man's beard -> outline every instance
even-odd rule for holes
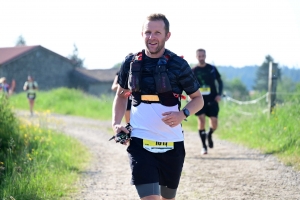
[[[161,46],[159,42],[158,41],[158,45],[156,49],[154,50],[156,51],[151,51],[149,45],[147,41],[146,46],[148,50],[151,54],[157,54],[163,49],[165,45],[165,41],[162,41],[162,42]]]

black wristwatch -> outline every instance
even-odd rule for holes
[[[182,110],[184,114],[186,117],[187,118],[190,114],[189,110],[186,108],[185,108]]]

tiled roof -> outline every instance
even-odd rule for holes
[[[39,47],[39,45],[34,45],[36,46],[20,46],[12,47],[0,48],[0,65],[5,64],[5,63],[17,58],[23,54],[35,48]]]
[[[90,70],[83,68],[76,68],[75,70],[81,74],[86,76],[90,78],[96,80],[94,81],[105,82],[112,82],[114,79],[116,75],[116,73],[120,70],[116,68],[106,69],[98,69]]]

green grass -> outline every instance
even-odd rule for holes
[[[12,112],[9,103],[2,96],[0,99],[0,186],[0,199],[6,200],[17,199],[27,200],[38,199],[58,199],[63,196],[76,189],[72,186],[79,176],[78,171],[82,170],[89,161],[90,155],[85,147],[76,140],[63,134],[50,130],[37,124],[33,124],[28,121],[21,121],[16,118]]]
[[[50,110],[50,112],[62,114],[80,116],[99,119],[105,120],[110,118],[112,114],[112,108],[113,96],[101,96],[100,98],[90,95],[88,95],[78,90],[72,89],[62,88],[46,91],[48,92],[40,91],[38,92],[35,102],[34,110],[39,112],[44,111]],[[11,96],[10,100],[13,107],[20,109],[29,110],[29,105],[26,97],[26,93],[19,93]]]
[[[300,117],[300,109],[299,102],[293,101],[295,102],[288,102],[277,106],[269,116],[266,110],[267,106],[265,105],[236,105],[228,102],[227,105],[222,104],[220,116],[219,130],[216,132],[221,139],[229,140],[246,146],[252,148],[258,149],[267,154],[273,154],[279,157],[285,164],[294,166],[298,169],[300,169],[300,139],[299,135],[300,131],[299,125]]]

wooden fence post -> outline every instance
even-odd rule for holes
[[[276,95],[277,81],[277,69],[273,69],[273,63],[271,62],[269,63],[269,67],[268,90],[268,104],[269,114],[270,114],[275,106]]]

